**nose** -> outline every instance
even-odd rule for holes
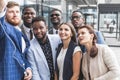
[[[66,31],[62,30],[61,29],[61,33],[64,33]]]
[[[14,16],[18,15],[17,14],[17,12],[13,12]]]
[[[28,15],[29,17],[33,17],[33,16],[30,12]]]
[[[41,32],[41,29],[37,29],[37,32]]]
[[[78,34],[78,37],[81,37],[82,35],[83,34]]]
[[[13,12],[14,16],[18,16],[19,14],[19,12],[17,11],[15,11]]]

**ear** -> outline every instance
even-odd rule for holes
[[[85,23],[85,18],[82,18],[83,22],[84,25]]]

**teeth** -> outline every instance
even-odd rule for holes
[[[30,20],[32,19],[28,19],[26,20]]]

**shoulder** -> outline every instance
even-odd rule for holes
[[[76,52],[80,51],[81,51],[81,50],[80,46],[76,46],[74,49],[73,56]]]
[[[110,49],[108,45],[104,44],[96,44],[96,45],[98,49],[102,49],[105,50],[106,49]]]
[[[112,50],[108,45],[102,44],[97,44],[98,50],[98,54],[100,54],[104,56],[115,56],[113,51]]]
[[[49,39],[56,40],[60,39],[59,35],[57,34],[47,34]]]
[[[53,27],[50,27],[48,31],[49,34],[53,34]]]
[[[102,35],[101,31],[99,31],[95,30],[95,33],[97,36]]]
[[[71,40],[69,44],[68,49],[69,50],[74,52],[75,48],[79,49],[77,48],[80,48],[76,46],[78,46],[76,42],[75,44],[75,42]]]
[[[21,30],[24,34],[25,32],[24,24],[21,24],[20,27]]]
[[[38,42],[36,38],[32,38],[34,39],[30,40],[30,48],[34,48],[34,44],[35,46],[37,42]]]
[[[20,26],[21,29],[24,29],[24,27],[22,23]]]
[[[59,35],[57,34],[47,34],[49,38],[50,37],[59,37]]]

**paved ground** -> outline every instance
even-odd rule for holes
[[[120,66],[120,47],[110,47],[114,52],[118,61],[118,62]]]
[[[118,61],[118,62],[120,66],[120,47],[110,47],[114,52]],[[120,80],[120,76],[119,79]]]
[[[110,48],[112,49],[116,56],[120,66],[120,41],[118,39],[114,38],[105,38],[106,44],[109,45]]]
[[[105,38],[106,44],[108,44],[115,54],[119,64],[120,66],[120,41],[118,39],[114,38]],[[112,35],[110,34],[106,34],[110,36]],[[120,80],[120,76],[119,79]]]

